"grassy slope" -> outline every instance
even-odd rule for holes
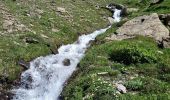
[[[89,33],[93,31],[102,27],[106,27],[108,21],[102,17],[111,15],[111,13],[104,9],[96,9],[96,5],[104,6],[112,0],[105,0],[107,1],[99,0],[96,1],[92,0],[85,1],[61,0],[54,0],[54,2],[43,0],[31,0],[27,1],[19,0],[14,1],[12,0],[3,0],[5,1],[0,1],[0,3],[4,5],[9,11],[7,11],[23,24],[31,30],[31,32],[28,31],[24,32],[14,32],[10,34],[7,34],[0,36],[0,69],[1,81],[5,77],[7,77],[7,80],[10,82],[18,76],[22,69],[16,64],[19,59],[23,59],[29,61],[39,56],[43,56],[47,55],[51,53],[50,49],[57,49],[60,45],[74,42],[80,34]],[[40,42],[36,44],[29,44],[23,41],[25,37],[32,37]],[[68,12],[61,13],[57,11],[57,7],[62,7]],[[2,26],[4,20],[0,13],[0,22]],[[1,25],[0,27],[0,31],[4,31]],[[52,31],[52,29],[59,30],[56,32]],[[37,10],[43,11],[43,13],[38,12]]]
[[[77,71],[72,77],[69,81],[64,90],[62,95],[65,100],[81,100],[82,98],[86,100],[128,100],[146,100],[150,99],[155,100],[159,99],[162,100],[170,100],[170,62],[170,49],[162,49],[158,48],[157,43],[153,39],[139,36],[137,38],[121,41],[115,41],[107,42],[103,39],[112,33],[114,33],[116,29],[122,22],[117,25],[113,25],[111,29],[104,34],[98,37],[96,41],[93,45],[88,51],[86,56],[80,63]],[[127,16],[130,19],[140,15],[147,14],[154,12],[159,13],[170,13],[169,9],[170,7],[169,5],[170,1],[166,0],[163,3],[149,7],[148,2],[146,2],[146,5],[137,3],[138,0],[129,0],[129,2],[122,0],[116,2],[118,2],[128,6],[129,7],[138,7],[140,8],[139,12],[133,13]],[[115,82],[119,82],[120,80],[126,86],[128,90],[128,94],[122,94],[116,93]],[[132,63],[123,63],[127,61],[127,60]],[[102,76],[101,73],[105,73]]]
[[[159,96],[161,100],[161,98],[166,100],[169,93],[169,84],[170,72],[169,68],[170,56],[170,49],[161,49],[157,48],[156,44],[153,40],[149,38],[139,37],[135,39],[130,40],[126,40],[121,42],[114,41],[110,42],[106,42],[104,38],[112,33],[116,30],[117,26],[120,26],[122,22],[121,21],[120,25],[113,25],[113,27],[104,34],[98,37],[96,42],[94,43],[94,47],[90,48],[85,57],[80,63],[78,71],[71,78],[69,83],[64,90],[63,95],[65,99],[81,100],[83,97],[87,99],[96,99],[107,100],[116,99],[115,97],[122,99],[139,99],[143,100],[151,97],[155,98]],[[31,32],[16,32],[10,35],[0,36],[0,74],[3,79],[5,72],[10,83],[13,80],[18,76],[22,69],[16,64],[19,58],[26,59],[24,60],[29,61],[39,56],[44,56],[51,53],[50,49],[57,48],[59,45],[64,44],[71,43],[77,39],[78,35],[91,32],[99,28],[107,26],[107,20],[102,17],[112,16],[106,9],[97,9],[95,5],[104,6],[112,2],[120,3],[130,7],[140,8],[139,12],[129,14],[128,17],[130,19],[136,16],[147,14],[152,12],[165,13],[169,13],[169,6],[170,2],[166,0],[162,3],[148,8],[147,1],[146,5],[138,3],[138,0],[70,0],[52,0],[55,2],[47,2],[47,0],[30,0],[28,1],[18,0],[14,2],[13,0],[5,0],[0,2],[4,4],[16,18],[33,31]],[[112,59],[108,59],[112,56],[109,55],[117,48],[121,49],[130,45],[132,47],[138,45],[140,50],[148,55],[157,59],[161,59],[161,62],[147,63],[141,64],[143,63],[133,64],[127,65],[120,62],[116,62]],[[125,81],[124,84],[128,89],[129,93],[127,94],[119,95],[115,93],[115,85],[111,82],[119,80]],[[22,40],[26,37],[33,37],[40,42],[36,44],[27,44]],[[151,51],[155,52],[160,51],[164,53],[156,56],[144,51],[151,47]],[[58,13],[56,7],[64,7],[68,13]],[[37,14],[36,9],[44,10],[42,14]],[[107,72],[107,74],[103,75],[96,74],[102,72]],[[53,32],[52,28],[59,30],[58,32]],[[0,24],[3,20],[0,13]],[[32,13],[31,17],[26,15],[30,12]],[[49,37],[45,39],[42,35]],[[0,26],[0,31],[2,30],[2,26]],[[38,18],[39,15],[42,18]],[[114,56],[119,56],[118,54]],[[50,47],[46,45],[50,45]]]

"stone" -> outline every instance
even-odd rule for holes
[[[27,62],[21,59],[21,60],[18,61],[18,64],[24,68],[25,70],[28,69],[29,69],[30,65],[31,64]]]
[[[127,13],[136,12],[140,10],[137,8],[127,8]]]
[[[169,26],[170,26],[170,14],[159,14],[159,18],[163,23],[164,25]]]
[[[39,14],[43,14],[44,12],[44,11],[40,9],[36,9],[36,12]]]
[[[115,22],[113,18],[112,17],[108,17],[108,20],[110,24],[113,24]]]
[[[68,12],[64,9],[66,8],[61,7],[57,7],[57,11],[63,13]]]
[[[115,84],[117,89],[120,93],[127,93],[127,90],[125,86],[121,84],[117,83]]]
[[[5,20],[3,23],[3,29],[8,30],[10,26],[11,27],[14,23],[14,22],[10,20]]]
[[[106,37],[105,39],[111,41],[109,40],[113,41],[112,40],[120,41],[126,39],[134,38],[136,36],[130,35],[125,35],[127,34],[123,35],[117,35],[113,33],[110,37]]]
[[[151,0],[150,3],[150,5],[157,4],[158,4],[164,1],[165,0]]]
[[[40,42],[36,39],[32,37],[26,37],[25,40],[26,43],[32,43],[35,44]]]
[[[52,27],[52,32],[59,32],[60,30],[53,28]]]
[[[170,37],[166,37],[168,38],[163,38],[162,44],[164,48],[170,48]]]
[[[70,59],[64,59],[63,62],[64,67],[65,66],[69,66],[71,64]]]
[[[162,38],[167,37],[169,37],[169,31],[162,23],[159,19],[158,14],[154,13],[150,14],[152,15],[146,15],[140,16],[128,21],[121,26],[117,31],[116,29],[116,33],[119,35],[128,35],[128,36],[132,35],[132,36],[136,35],[140,35],[152,37],[159,42],[160,41],[162,41]]]

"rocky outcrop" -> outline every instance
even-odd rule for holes
[[[165,25],[170,27],[170,14],[161,14],[160,13],[159,18],[163,23]]]
[[[118,34],[119,35],[127,35],[129,36],[140,35],[152,37],[158,41],[158,42],[162,41],[163,38],[168,37],[169,37],[169,30],[163,25],[159,19],[158,14],[154,13],[150,15],[146,15],[138,17],[137,17],[129,21],[128,21],[116,31]]]

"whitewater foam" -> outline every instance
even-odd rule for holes
[[[106,27],[108,28],[98,30],[88,35],[83,35],[79,37],[78,41],[74,42],[76,43],[61,46],[58,50],[59,53],[55,55],[49,55],[45,57],[39,57],[36,59],[30,62],[30,68],[21,74],[21,85],[19,88],[15,89],[12,90],[12,91],[15,95],[13,98],[13,100],[57,100],[61,93],[64,85],[67,80],[72,74],[76,69],[76,67],[77,65],[84,56],[86,50],[90,45],[90,41],[95,40],[96,36],[103,33],[112,26]],[[70,65],[68,66],[64,66],[63,62],[65,59],[69,59],[70,63]],[[119,18],[117,18],[119,14],[115,14],[115,19],[118,21]],[[117,13],[119,12],[114,11]]]
[[[114,22],[119,22],[121,20],[120,13],[121,15],[121,10],[117,9],[114,9],[114,12],[112,17],[114,18]]]

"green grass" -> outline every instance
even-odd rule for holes
[[[93,75],[103,80],[112,85],[112,87],[113,87],[111,91],[115,91],[114,82],[122,80],[126,82],[124,83],[127,88],[129,93],[128,94],[120,95],[116,94],[115,92],[103,93],[103,91],[98,91],[91,93],[93,94],[97,93],[101,95],[94,95],[91,98],[95,100],[97,96],[102,97],[96,99],[102,100],[103,98],[108,99],[112,97],[112,99],[116,99],[127,98],[132,98],[132,100],[138,97],[143,98],[152,98],[152,94],[153,96],[154,94],[155,98],[159,97],[159,94],[161,94],[160,97],[165,95],[167,99],[168,98],[169,90],[170,83],[169,82],[169,65],[166,65],[165,61],[168,59],[165,59],[166,54],[160,54],[158,52],[162,51],[164,53],[164,50],[162,50],[158,48],[156,43],[153,39],[139,36],[137,37],[138,38],[121,41],[116,41],[108,42],[98,45],[93,46],[87,53],[87,54],[80,63],[78,72],[79,74],[73,78],[71,78],[71,80],[64,90],[63,95],[64,98],[69,98],[73,92],[68,91],[70,90],[74,91],[74,87],[78,86],[81,90],[83,85],[79,84],[79,80],[83,79],[91,75]],[[149,62],[141,63],[142,62],[133,63],[129,65],[124,64],[121,62],[117,62],[110,59],[110,54],[113,50],[117,50],[117,49],[130,47],[133,46],[138,46],[138,49],[147,50],[152,50],[158,54],[158,56],[152,56],[160,61],[156,62],[152,62],[148,63]],[[79,92],[82,94],[88,94],[91,92],[84,91]],[[119,56],[121,55],[119,53],[115,53],[115,58]],[[92,83],[86,83],[89,87],[92,86]],[[133,92],[137,92],[137,93],[133,98]],[[165,65],[163,68],[162,63],[163,61]],[[89,82],[88,80],[84,80],[84,82]],[[139,51],[137,52],[141,53],[144,51]],[[105,72],[104,73],[106,74],[99,74],[101,73]],[[170,49],[166,49],[167,52]],[[122,59],[123,57],[125,55],[122,55]],[[134,77],[134,79],[130,78]],[[170,59],[167,60],[170,61]],[[153,53],[152,51],[151,54]],[[137,77],[140,76],[142,77]]]
[[[139,12],[132,12],[128,14],[127,19],[111,26],[113,27],[104,34],[100,35],[92,45],[87,52],[86,55],[79,64],[78,69],[73,75],[64,89],[62,95],[65,100],[80,100],[83,98],[86,100],[133,100],[139,99],[140,100],[146,100],[150,99],[157,100],[157,99],[164,100],[170,99],[169,95],[170,95],[169,89],[170,85],[170,49],[161,49],[157,47],[157,43],[153,39],[140,36],[138,36],[134,39],[130,39],[122,41],[114,41],[106,42],[105,38],[115,33],[116,29],[128,20],[141,15],[153,13],[170,13],[169,7],[170,1],[166,0],[160,4],[149,6],[149,0],[145,0],[145,3],[139,3],[138,0],[53,0],[54,2],[43,0],[28,0],[24,1],[16,0],[17,1],[9,0],[4,0],[0,2],[4,4],[12,15],[31,30],[30,32],[13,32],[13,33],[0,36],[0,81],[3,80],[4,76],[7,77],[7,84],[18,78],[23,69],[17,64],[18,59],[23,59],[27,61],[30,61],[40,56],[45,56],[51,53],[50,49],[56,49],[63,44],[73,43],[79,36],[107,26],[108,20],[103,18],[113,15],[107,10],[102,8],[107,4],[115,2],[123,5],[129,8],[138,8]],[[118,81],[122,81],[128,90],[128,94],[117,94],[114,83]],[[28,44],[23,40],[28,37],[38,40],[38,43],[34,44]],[[3,31],[3,16],[0,12],[0,31]],[[63,7],[68,12],[61,13],[57,12],[57,7]],[[37,10],[43,10],[42,14],[38,14]],[[52,29],[58,30],[55,33]]]
[[[5,0],[0,2],[1,3],[6,6],[7,12],[31,30],[31,32],[25,31],[27,32],[14,32],[10,34],[6,34],[0,37],[0,58],[2,63],[0,65],[0,72],[3,78],[6,73],[10,82],[16,79],[22,70],[17,64],[18,60],[23,59],[27,61],[30,61],[38,57],[47,55],[51,53],[50,49],[57,49],[61,45],[65,44],[72,43],[77,40],[78,36],[79,35],[91,32],[102,27],[106,27],[108,22],[102,17],[111,15],[111,13],[105,9],[99,8],[101,9],[96,9],[97,2],[91,1],[78,1],[74,2],[70,0],[67,0],[62,2],[58,0],[52,3],[49,1],[43,0],[29,1],[25,1],[23,2],[21,1]],[[23,39],[27,37],[35,38],[40,43],[34,44],[26,44]],[[57,7],[62,7],[66,9],[67,13],[61,13],[57,12]],[[101,0],[97,1],[101,6],[105,6],[109,1],[105,2]],[[2,25],[4,19],[0,13],[0,24]],[[43,14],[38,14],[37,9],[43,11]],[[3,31],[3,27],[0,25],[0,31]],[[59,30],[55,32],[51,29]]]

